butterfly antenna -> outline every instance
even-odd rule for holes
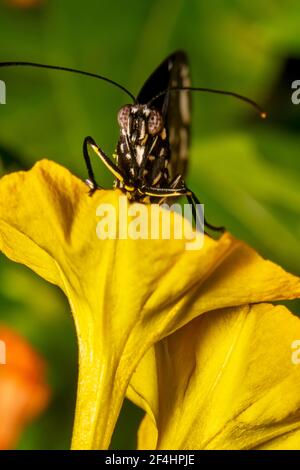
[[[198,91],[224,95],[231,96],[242,101],[247,103],[257,110],[263,120],[267,117],[267,114],[260,105],[253,100],[247,97],[237,93],[233,92],[216,89],[197,87],[171,87],[166,89],[158,94],[149,101],[148,106],[150,106],[156,99],[165,94],[171,91],[180,91],[184,90],[189,91]]]
[[[83,75],[91,77],[96,78],[109,83],[115,86],[127,94],[134,102],[135,100],[134,95],[122,85],[104,76],[76,69],[65,67],[49,65],[30,62],[23,62],[17,61],[19,62],[0,62],[0,67],[22,66],[40,68],[48,69],[57,70]]]

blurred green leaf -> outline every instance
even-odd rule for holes
[[[199,195],[203,194],[209,201],[213,200],[217,209],[218,222],[226,225],[229,230],[256,247],[266,255],[293,271],[300,273],[300,253],[298,249],[300,236],[299,224],[300,206],[300,197],[298,181],[296,176],[284,171],[284,167],[279,167],[264,160],[255,144],[248,135],[239,133],[211,139],[195,147],[191,174],[198,175],[191,178],[191,186],[197,189]],[[208,215],[209,217],[211,205],[208,205]]]

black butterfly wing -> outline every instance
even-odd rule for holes
[[[172,91],[159,97],[152,103],[154,107],[160,110],[165,120],[165,124],[170,146],[170,162],[168,167],[171,179],[180,174],[184,177],[187,169],[190,139],[190,124],[191,106],[190,91]],[[162,91],[170,87],[183,87],[190,86],[190,79],[188,61],[185,52],[181,51],[177,51],[166,58],[157,68],[146,81],[139,94],[136,100],[141,104],[146,104]]]

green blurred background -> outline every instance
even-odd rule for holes
[[[299,185],[300,163],[300,105],[296,106],[291,103],[291,82],[300,78],[300,5],[298,0],[213,0],[152,0],[102,1],[57,0],[31,1],[33,8],[20,8],[21,0],[1,0],[0,5],[0,61],[23,60],[74,67],[105,75],[120,82],[136,93],[152,70],[171,52],[178,48],[185,49],[190,57],[193,85],[221,88],[245,94],[255,99],[267,109],[270,117],[265,122],[248,106],[228,97],[199,94],[193,95],[193,129],[189,184],[205,204],[207,218],[212,223],[224,225],[235,235],[251,244],[261,253],[296,274],[300,274],[300,196]],[[117,89],[99,81],[57,72],[14,68],[0,71],[0,78],[7,84],[7,104],[0,107],[0,143],[1,173],[31,166],[44,156],[64,165],[84,180],[86,173],[81,151],[83,138],[91,134],[107,153],[112,154],[118,135],[116,116],[119,107],[127,102],[127,98]],[[22,434],[19,449],[63,449],[69,447],[74,412],[77,366],[77,346],[69,307],[59,290],[49,285],[23,267],[14,264],[1,256],[0,275],[0,320],[23,334],[46,358],[53,395],[49,409]],[[134,448],[136,431],[141,412],[126,401],[111,447],[122,449]],[[97,181],[111,186],[111,177],[99,162],[97,166]],[[299,314],[300,304],[295,302],[288,306]]]

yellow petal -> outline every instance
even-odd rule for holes
[[[88,196],[85,184],[73,176],[64,168],[52,162],[40,161],[31,171],[15,173],[0,179],[0,249],[13,260],[27,265],[41,276],[60,287],[68,297],[75,320],[79,344],[79,376],[77,402],[73,441],[73,448],[107,448],[131,376],[141,358],[152,345],[203,312],[223,306],[300,296],[300,283],[298,278],[286,273],[279,267],[262,259],[250,249],[226,233],[218,242],[206,237],[203,249],[196,251],[188,251],[184,240],[147,240],[115,239],[99,240],[96,235],[97,218],[96,211],[99,204],[110,204],[117,209],[120,192],[116,190],[96,192],[92,198]],[[174,214],[174,223],[181,217]]]
[[[300,428],[295,430],[287,433],[283,435],[270,440],[266,443],[256,447],[255,450],[300,450]]]
[[[159,383],[157,402],[160,404],[155,412],[156,429],[150,416],[143,422],[139,432],[139,444],[141,449],[157,440],[157,448],[170,449],[295,449],[300,450],[300,365],[293,361],[293,342],[300,339],[300,320],[289,312],[285,307],[262,304],[231,309],[223,309],[203,315],[156,345],[155,350],[157,382],[152,383],[153,374],[150,375],[150,380],[145,382],[143,374],[139,377],[139,370],[141,363],[134,376],[134,389],[146,402],[150,387],[155,389]],[[148,354],[148,366],[152,357]]]
[[[148,414],[145,414],[144,418],[143,418],[139,427],[138,434],[138,449],[149,450],[151,450],[156,449],[157,441],[157,436],[158,434],[156,426]]]

